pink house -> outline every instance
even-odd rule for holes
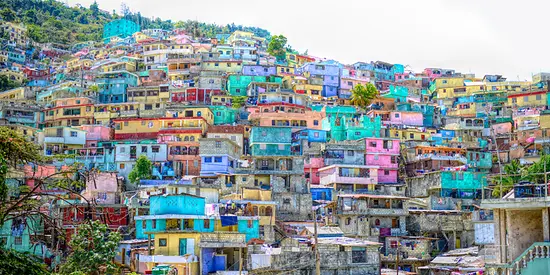
[[[365,165],[379,166],[378,173],[378,183],[397,183],[399,163],[398,163],[400,152],[400,143],[398,139],[378,138],[366,138],[366,144]]]
[[[378,183],[378,166],[338,164],[324,167],[319,169],[320,179],[320,184],[324,186],[333,187],[335,191],[352,192],[373,190],[375,185]]]
[[[320,167],[321,168],[324,167],[324,159],[322,158],[310,158],[309,160],[305,160],[304,163],[304,171],[306,178],[310,180],[310,184],[317,185],[320,183],[320,175],[318,171]]]
[[[61,178],[67,174],[61,172],[69,171],[70,167],[66,166],[57,167],[53,165],[25,165],[23,169],[25,177],[25,183],[28,187],[32,189],[35,187],[36,179],[42,179],[49,178],[53,180]],[[38,191],[44,191],[45,189],[40,188]],[[55,175],[58,174],[59,176]]]
[[[395,125],[423,126],[423,114],[419,112],[401,111],[393,111],[391,112],[390,113],[390,124]]]
[[[82,192],[82,196],[89,201],[95,200],[99,204],[116,204],[120,203],[120,195],[117,174],[116,172],[101,172],[99,173],[94,173],[90,174],[86,181],[86,189]]]
[[[99,141],[103,141],[112,140],[113,138],[114,130],[113,128],[102,125],[83,125],[79,128],[87,132],[86,137],[86,147],[97,147],[97,142]]]

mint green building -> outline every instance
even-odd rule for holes
[[[3,246],[8,249],[13,249],[20,252],[28,252],[42,258],[48,258],[52,256],[51,251],[42,243],[40,243],[40,237],[45,235],[42,218],[39,215],[7,220],[0,229],[0,239]]]
[[[214,125],[218,125],[231,124],[235,122],[236,122],[237,118],[238,110],[236,110],[230,107],[226,106],[209,106],[210,109],[214,115]]]
[[[282,78],[278,76],[262,76],[240,75],[229,75],[227,82],[227,88],[230,96],[247,96],[247,88],[251,82],[265,82],[282,83]]]
[[[335,115],[329,117],[327,113],[327,117],[323,119],[322,126],[323,130],[328,131],[329,136],[329,140],[341,141],[346,140],[357,140],[370,137],[380,137],[380,134],[382,126],[381,118],[379,116],[372,118],[366,116],[354,117],[350,117]]]

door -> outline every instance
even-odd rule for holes
[[[137,146],[131,146],[130,149],[130,158],[132,159],[136,159],[137,152],[136,147]]]
[[[186,254],[187,254],[187,239],[183,238],[180,238],[179,241],[179,255],[182,256]]]
[[[457,249],[461,248],[461,238],[457,236],[456,238],[455,247]]]

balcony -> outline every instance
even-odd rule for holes
[[[128,110],[126,111],[121,111],[120,113],[120,117],[137,117],[138,115],[138,110]]]
[[[377,182],[377,178],[371,177],[367,174],[365,174],[362,176],[350,176],[342,175],[342,176],[335,173],[332,174],[327,176],[321,177],[320,182],[321,185],[327,185],[335,183],[344,184],[361,184],[365,185],[370,184],[376,184]]]
[[[112,113],[108,111],[106,112],[98,112],[94,113],[94,118],[97,119],[108,119],[118,117],[118,114],[116,113]]]
[[[246,235],[242,233],[236,232],[215,232],[211,233],[201,233],[199,247],[207,247],[211,248],[214,247],[218,248],[231,247],[246,247]]]
[[[380,208],[369,208],[363,209],[357,208],[353,208],[350,210],[344,210],[340,209],[338,210],[338,214],[350,214],[363,215],[384,216],[404,216],[408,214],[408,211],[404,209],[400,209]]]

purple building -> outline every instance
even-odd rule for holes
[[[242,69],[242,73],[243,75],[252,76],[267,76],[276,75],[277,73],[276,68],[275,66],[271,66],[251,65],[243,65]]]

